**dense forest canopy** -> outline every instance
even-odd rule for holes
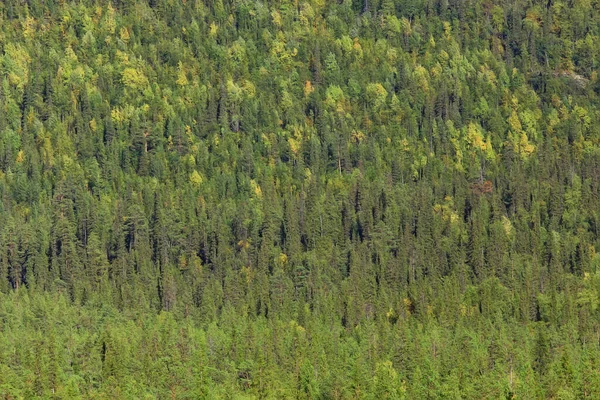
[[[5,399],[35,398],[428,399],[571,399],[600,399],[600,77],[600,2],[596,0],[326,0],[264,1],[238,0],[3,0],[0,5],[0,394]]]

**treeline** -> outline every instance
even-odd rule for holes
[[[171,398],[598,398],[600,354],[600,241],[600,140],[598,60],[600,56],[600,8],[597,2],[379,1],[98,1],[6,1],[0,4],[0,336],[0,393],[7,398]]]

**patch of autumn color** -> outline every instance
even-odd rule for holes
[[[533,7],[527,11],[526,16],[524,20],[526,26],[530,27],[531,29],[535,30],[539,29],[542,23],[542,19],[540,15],[540,11],[538,7]]]
[[[273,11],[271,14],[272,20],[275,25],[280,26],[282,25],[281,13],[280,15],[279,11]]]
[[[493,183],[489,180],[485,180],[487,181],[473,183],[471,186],[472,191],[477,195],[482,195],[492,193],[493,189]]]
[[[521,132],[522,130],[522,126],[519,118],[517,112],[513,110],[510,117],[508,119],[509,124],[512,131],[515,132]]]
[[[210,25],[209,35],[210,37],[214,37],[217,35],[219,28],[219,26],[214,22],[213,21]]]
[[[310,80],[307,80],[304,87],[304,93],[305,97],[307,97],[312,93],[314,92],[314,88]]]
[[[388,312],[386,312],[386,317],[389,319],[395,316],[395,310],[394,312],[393,308],[390,308]]]
[[[365,134],[361,131],[355,130],[352,134],[352,141],[356,143],[358,143],[362,142],[365,138]]]
[[[251,283],[254,277],[254,272],[250,266],[245,266],[241,268],[241,272],[244,274],[246,283],[249,284]]]
[[[512,113],[508,120],[511,131],[512,132],[511,137],[512,143],[516,152],[524,159],[526,158],[535,151],[535,145],[530,143],[527,134],[524,130],[517,112],[513,109]]]
[[[451,32],[452,28],[450,22],[444,21],[443,24],[444,35],[448,41],[449,40],[451,39]]]
[[[535,151],[535,146],[529,142],[527,135],[524,133],[522,133],[520,139],[519,146],[520,144],[520,152],[521,156],[526,157],[528,156]]]
[[[487,148],[486,142],[485,142],[481,131],[477,125],[473,123],[469,123],[467,130],[467,138],[473,147],[485,152]]]
[[[115,108],[111,110],[111,119],[116,122],[121,122],[123,119],[122,113],[121,113],[120,109],[116,108]]]
[[[254,97],[256,92],[256,88],[253,82],[249,80],[244,80],[242,83],[242,89],[248,98],[252,98]]]
[[[204,180],[202,176],[199,172],[195,170],[191,173],[190,178],[190,182],[196,187],[201,185]]]
[[[293,138],[289,138],[288,141],[290,148],[290,149],[294,155],[298,155],[299,149],[300,151],[301,144],[299,141]]]
[[[379,83],[375,83],[373,84],[368,84],[366,89],[367,95],[373,103],[375,107],[379,108],[385,104],[388,93],[386,89]]]
[[[178,64],[178,78],[176,82],[177,84],[181,86],[185,86],[188,84],[188,80],[186,74],[186,72],[181,61]]]
[[[444,204],[436,204],[433,208],[434,213],[441,215],[442,220],[447,221],[451,223],[455,223],[459,220],[459,216],[454,210],[454,204],[453,200],[451,196],[446,196],[444,199]]]
[[[183,271],[188,269],[188,264],[187,259],[185,255],[181,255],[179,258],[179,268],[182,272]]]
[[[288,256],[284,253],[280,253],[279,258],[278,256],[278,260],[280,264],[281,265],[286,265],[288,261]]]
[[[237,244],[240,249],[248,249],[250,247],[250,243],[249,240],[240,240]]]
[[[32,39],[35,37],[36,27],[36,21],[35,19],[31,17],[27,17],[23,23],[22,22],[23,32],[23,36],[28,39]]]
[[[5,70],[8,74],[8,80],[10,84],[14,85],[20,89],[23,89],[26,83],[29,79],[29,66],[32,60],[26,49],[17,44],[10,43],[6,43],[4,49],[5,58],[10,61],[5,68]]]
[[[429,92],[430,88],[429,83],[429,74],[426,68],[421,65],[417,65],[414,70],[413,73],[416,82],[418,87],[425,92]]]
[[[257,198],[262,198],[262,192],[261,188],[255,180],[251,180],[250,183],[252,189],[254,193]]]
[[[132,68],[124,68],[122,75],[122,80],[125,85],[129,87],[135,88],[139,88],[148,84],[148,80],[146,76],[140,71],[136,69]]]
[[[129,30],[126,28],[124,27],[120,29],[119,33],[121,40],[122,40],[126,43],[128,43],[130,39],[130,37]]]

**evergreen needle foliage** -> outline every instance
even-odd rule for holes
[[[600,2],[596,0],[294,0],[4,0],[0,2],[0,399],[596,399],[600,398],[600,81]]]

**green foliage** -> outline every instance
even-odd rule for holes
[[[599,9],[593,1],[487,2],[349,1],[195,1],[143,0],[0,1],[0,398],[375,398],[599,398],[600,266],[600,84],[597,69],[600,52]]]

